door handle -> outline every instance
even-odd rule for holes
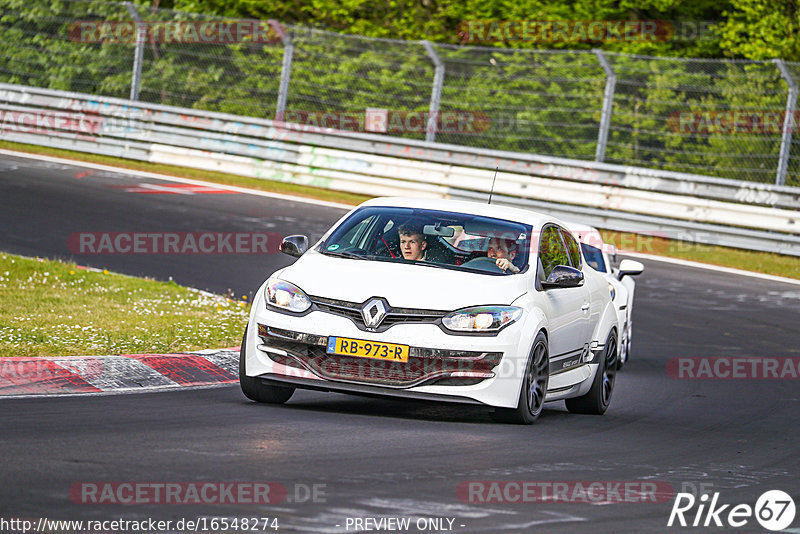
[[[590,306],[591,305],[587,302],[582,305],[581,310],[585,312],[585,311],[589,310]]]

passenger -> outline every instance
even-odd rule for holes
[[[400,246],[402,255],[405,260],[414,261],[425,261],[426,257],[427,242],[423,233],[421,227],[408,223],[398,227],[398,232],[400,239]]]
[[[496,260],[496,266],[505,271],[509,271],[514,274],[519,273],[520,269],[512,263],[516,255],[517,245],[515,240],[492,237],[490,240],[487,253],[487,256]]]

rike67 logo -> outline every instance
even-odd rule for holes
[[[719,503],[719,492],[715,492],[711,498],[708,494],[702,494],[699,499],[690,493],[677,493],[667,525],[667,526],[718,527],[732,527],[737,528],[747,525],[753,517],[764,528],[771,531],[780,531],[786,529],[794,520],[796,511],[795,504],[791,496],[780,490],[771,490],[762,494],[758,499],[754,507],[747,504],[739,504],[735,505]]]

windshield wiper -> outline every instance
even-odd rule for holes
[[[347,251],[324,251],[323,254],[328,255],[345,258],[352,259],[366,260],[367,258],[359,254]]]

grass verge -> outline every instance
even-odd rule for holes
[[[602,230],[605,242],[614,243],[618,248],[646,253],[792,278],[800,279],[800,258],[772,253],[743,250],[725,247],[690,243],[662,238]],[[355,205],[372,197],[328,190],[319,188],[183,167],[148,163],[125,159],[31,145],[0,141],[0,148],[114,166],[128,169],[159,173],[174,176],[202,180],[210,182],[294,195]]]
[[[800,279],[800,258],[791,256],[765,252],[752,251],[672,240],[657,237],[601,230],[604,241],[608,243],[612,243],[620,249],[692,261],[726,267],[796,279]]]
[[[238,345],[247,322],[249,303],[207,294],[169,282],[164,282],[84,269],[72,263],[35,259],[0,253],[0,356],[39,356],[110,355],[136,353],[170,353]]]

